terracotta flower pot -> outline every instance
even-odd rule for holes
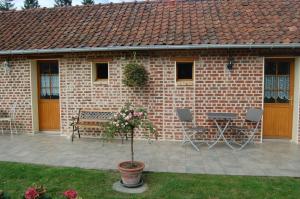
[[[143,162],[134,161],[133,163],[134,167],[131,167],[131,161],[126,161],[118,164],[118,170],[119,170],[121,174],[121,178],[124,185],[129,187],[133,187],[139,184],[141,179],[143,170],[145,166]]]

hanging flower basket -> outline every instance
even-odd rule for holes
[[[143,87],[147,85],[148,79],[148,73],[144,67],[144,66],[133,61],[125,66],[123,74],[123,84],[129,87]]]

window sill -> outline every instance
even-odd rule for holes
[[[193,86],[194,83],[193,80],[177,80],[176,83],[176,85],[181,86]]]
[[[100,85],[108,85],[109,83],[108,79],[98,79],[94,81],[93,84]]]

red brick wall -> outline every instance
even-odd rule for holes
[[[154,122],[159,132],[159,138],[172,140],[181,139],[181,132],[180,125],[175,113],[176,107],[187,107],[192,109],[199,124],[213,127],[212,122],[207,120],[206,113],[220,111],[238,113],[240,118],[236,122],[241,122],[247,108],[252,107],[262,108],[263,96],[263,58],[258,56],[251,56],[238,53],[234,55],[235,64],[232,72],[227,71],[226,66],[228,57],[226,53],[215,52],[211,53],[198,51],[184,51],[180,52],[149,52],[137,53],[137,60],[145,66],[149,72],[150,81],[148,86],[144,90],[127,88],[122,85],[122,67],[128,63],[132,57],[131,53],[105,53],[82,55],[67,55],[59,60],[60,70],[61,114],[61,124],[63,133],[67,133],[70,118],[76,115],[79,108],[93,108],[116,111],[126,102],[130,101],[137,105],[141,105],[149,109],[151,118]],[[6,77],[0,69],[0,92],[0,107],[6,109],[15,97],[20,105],[19,113],[26,113],[18,115],[18,120],[24,130],[31,130],[31,125],[30,73],[30,61],[17,61],[11,75]],[[174,57],[191,57],[195,57],[195,79],[192,85],[177,85],[175,78],[175,64]],[[91,73],[91,61],[93,57],[113,58],[109,65],[109,82],[92,82]],[[96,135],[100,133],[87,132],[88,135]],[[260,133],[256,137],[260,139]],[[216,129],[210,128],[212,132]]]
[[[76,114],[79,107],[92,108],[109,109],[116,112],[125,102],[130,101],[135,104],[144,106],[150,110],[150,116],[159,130],[160,139],[181,139],[181,133],[180,124],[175,114],[176,107],[188,107],[193,110],[198,123],[204,125],[209,126],[213,123],[207,120],[206,115],[207,112],[231,112],[239,114],[238,122],[240,123],[245,114],[246,109],[250,107],[262,108],[263,80],[263,58],[254,56],[240,55],[235,56],[235,63],[233,72],[227,71],[226,67],[228,56],[204,55],[200,53],[193,52],[192,54],[195,58],[195,80],[192,85],[180,85],[176,84],[175,75],[175,64],[174,57],[192,56],[185,53],[179,54],[163,52],[163,53],[144,54],[138,57],[139,62],[143,64],[149,72],[150,81],[148,87],[143,90],[127,88],[122,85],[122,68],[129,60],[128,56],[110,55],[106,55],[113,59],[109,64],[110,75],[109,79],[109,83],[97,82],[92,83],[91,76],[91,62],[84,57],[80,58],[66,58],[60,60],[62,121],[63,132],[67,130],[67,119]],[[66,84],[74,85],[74,91],[71,89],[68,95],[68,102],[67,104]],[[256,137],[260,138],[260,134]]]
[[[10,74],[5,74],[5,70],[2,66],[2,61],[0,61],[0,117],[5,115],[6,116],[10,109],[10,106],[15,102],[17,103],[16,112],[16,124],[18,129],[27,132],[31,131],[32,127],[32,123],[31,100],[31,91],[30,70],[31,62],[28,60],[16,60],[11,62],[12,66],[12,70],[11,70]],[[7,128],[7,123],[0,122],[1,127]]]

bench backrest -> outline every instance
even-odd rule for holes
[[[80,109],[79,112],[79,116],[78,114],[79,121],[84,122],[103,122],[111,120],[113,118],[114,114],[113,112],[105,112],[98,110],[88,110]]]

